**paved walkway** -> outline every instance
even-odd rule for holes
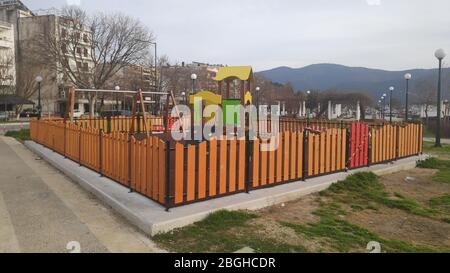
[[[160,251],[151,240],[128,223],[109,208],[100,203],[96,198],[79,187],[62,174],[39,158],[14,139],[4,137],[0,137],[0,252],[69,252],[66,245],[70,242],[79,242],[82,252],[155,252]]]

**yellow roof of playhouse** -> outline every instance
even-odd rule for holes
[[[189,103],[192,104],[194,103],[194,98],[196,98],[197,97],[202,99],[202,101],[204,101],[206,105],[218,105],[222,103],[222,96],[220,95],[218,95],[210,91],[203,90],[194,95],[189,96]]]
[[[217,73],[215,79],[217,81],[222,81],[226,79],[230,79],[235,78],[246,81],[252,78],[253,74],[252,67],[250,66],[234,66],[230,67],[221,67]]]

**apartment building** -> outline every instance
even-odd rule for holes
[[[14,31],[14,25],[6,22],[0,21],[0,94],[15,94],[16,77],[15,52]]]
[[[20,30],[19,43],[19,56],[21,60],[28,60],[36,57],[36,46],[46,45],[45,40],[41,45],[37,39],[55,39],[56,43],[60,48],[60,52],[66,56],[69,65],[72,70],[77,71],[80,75],[89,74],[93,65],[90,55],[91,49],[90,43],[91,39],[89,30],[82,27],[74,27],[71,21],[63,17],[52,14],[46,15],[38,15],[30,17],[21,18],[19,25]],[[43,112],[57,113],[61,113],[65,112],[68,90],[72,84],[70,80],[62,72],[62,68],[58,60],[50,55],[31,63],[27,63],[26,66],[21,68],[23,73],[29,73],[30,68],[34,74],[39,73],[44,79],[42,86]]]
[[[89,72],[93,65],[90,56],[90,33],[88,29],[82,26],[74,26],[72,21],[61,16],[55,11],[50,10],[46,11],[33,12],[19,0],[0,0],[0,21],[4,21],[12,25],[14,36],[14,48],[16,79],[21,78],[22,81],[28,81],[34,79],[37,75],[42,76],[44,80],[41,85],[41,100],[43,113],[61,113],[65,111],[66,105],[66,96],[71,83],[64,75],[61,71],[61,67],[58,61],[49,55],[44,59],[36,60],[36,53],[45,42],[43,40],[47,37],[55,38],[61,46],[61,52],[66,54],[71,69],[77,70],[81,74]],[[37,94],[34,94],[30,99],[37,102]],[[72,56],[74,51],[78,54]]]

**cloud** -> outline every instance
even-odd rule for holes
[[[367,4],[370,6],[380,6],[381,4],[381,0],[366,0]]]
[[[81,4],[81,0],[66,0],[68,6],[69,5],[73,5],[80,6]]]

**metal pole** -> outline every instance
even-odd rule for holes
[[[389,103],[390,111],[390,122],[391,124],[393,120],[392,113],[392,96],[393,92],[394,91],[390,90],[390,99]]]
[[[442,63],[442,59],[439,59],[439,69],[438,88],[437,108],[437,118],[436,137],[436,142],[435,147],[442,147],[441,142],[441,81]]]
[[[191,108],[191,140],[194,140],[195,136],[195,104],[190,104]],[[192,79],[192,95],[195,95],[195,79]]]
[[[409,81],[407,78],[406,83],[406,96],[405,113],[405,121],[408,122],[409,118],[408,112],[409,96]]]
[[[166,212],[169,212],[170,206],[170,182],[171,184],[170,175],[170,145],[170,141],[171,140],[167,141],[165,146],[166,150],[166,172],[165,191],[165,202]]]
[[[42,108],[41,103],[41,84],[42,83],[38,82],[38,120],[42,119],[41,118],[41,106]]]
[[[103,177],[103,168],[102,155],[103,151],[102,142],[102,137],[103,131],[101,128],[99,131],[98,141],[99,145],[99,172],[101,177]]]
[[[157,74],[157,43],[154,43],[155,51],[155,57],[154,55],[155,60],[155,64],[153,65],[155,65],[154,69],[155,77],[155,91],[158,91],[159,89],[158,79]]]

